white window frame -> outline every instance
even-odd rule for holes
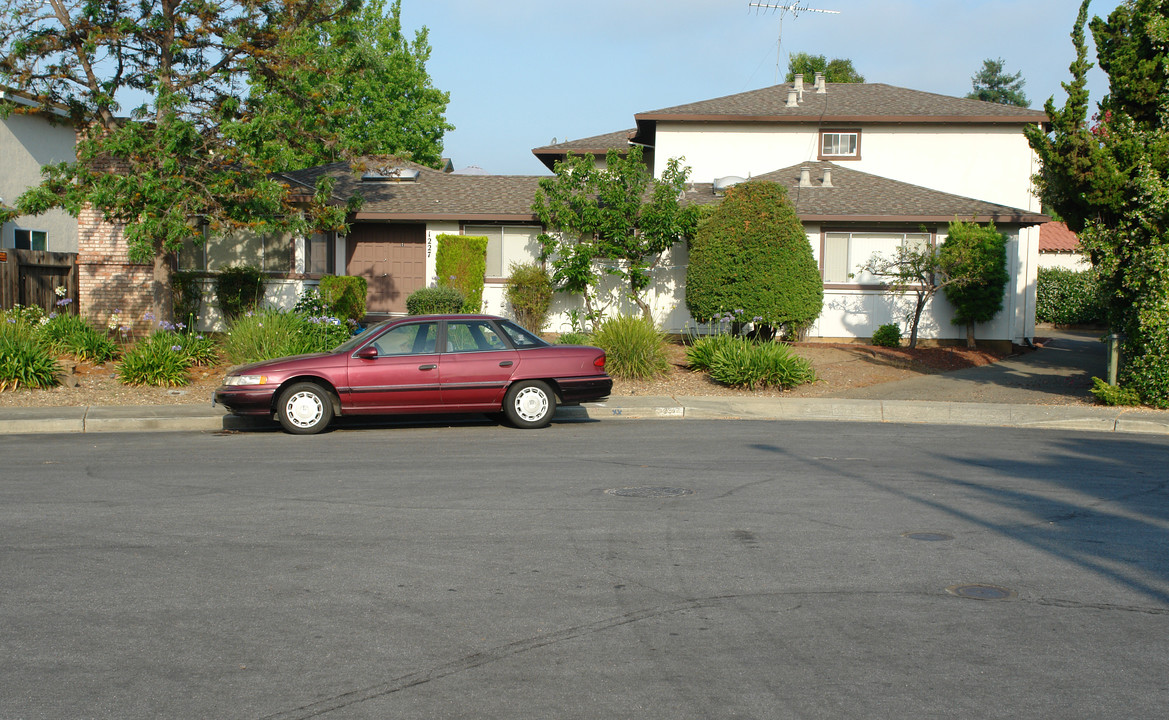
[[[886,278],[859,272],[860,266],[865,265],[875,252],[891,257],[898,248],[908,243],[936,243],[936,233],[931,231],[870,230],[825,229],[821,237],[821,273],[823,284],[832,286],[879,287],[888,282]],[[877,248],[872,247],[883,239],[888,240],[887,247]],[[838,244],[844,240],[843,248]]]
[[[507,277],[509,265],[516,262],[531,262],[537,260],[527,248],[543,230],[539,225],[505,225],[467,224],[462,227],[462,235],[488,237],[487,257],[488,261],[485,273],[485,281],[503,282]],[[523,247],[516,247],[521,242]]]
[[[820,131],[818,160],[861,160],[861,129],[831,129]],[[840,151],[840,139],[852,137],[852,141],[847,143],[845,151]],[[828,151],[828,138],[834,138],[838,141],[833,143],[833,150]]]

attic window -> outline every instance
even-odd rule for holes
[[[820,152],[819,159],[860,160],[860,130],[826,130],[820,132]]]
[[[365,172],[362,176],[362,182],[416,182],[420,174],[418,170],[402,167],[382,167],[380,168],[373,168]]]

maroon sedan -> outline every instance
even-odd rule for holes
[[[307,435],[323,430],[334,416],[449,413],[500,413],[519,428],[541,428],[550,422],[557,403],[568,404],[599,400],[609,396],[613,382],[604,370],[606,354],[597,347],[552,345],[507,319],[480,315],[399,317],[371,327],[330,352],[281,358],[235,368],[214,393],[214,400],[236,415],[276,416],[287,432]]]

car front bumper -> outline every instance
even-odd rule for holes
[[[213,393],[213,404],[221,404],[231,413],[237,415],[258,415],[267,416],[272,413],[273,397],[276,387],[254,386],[221,386]]]

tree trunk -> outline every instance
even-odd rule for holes
[[[175,253],[165,252],[159,248],[156,252],[153,261],[152,292],[152,310],[156,323],[161,323],[174,324],[174,292],[172,278],[175,271],[176,259]]]
[[[972,349],[976,348],[975,333],[975,327],[973,322],[969,322],[967,325],[967,348]]]

